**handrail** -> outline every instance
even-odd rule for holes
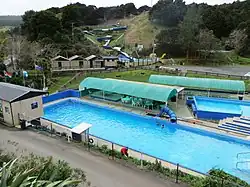
[[[250,154],[250,152],[242,152],[237,154],[237,160],[239,156],[239,155],[248,154]]]
[[[236,168],[239,169],[238,166],[238,164],[243,163],[250,163],[250,161],[241,161],[236,163]]]

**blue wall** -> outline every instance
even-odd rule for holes
[[[217,112],[201,111],[197,111],[196,114],[197,118],[202,119],[215,120],[219,120],[224,119],[230,117],[228,118],[239,117],[242,115],[240,114],[221,113]]]
[[[75,97],[79,98],[80,96],[80,92],[77,90],[65,90],[67,91],[58,92],[54,94],[48,95],[50,96],[45,96],[41,99],[43,99],[43,104],[44,104],[54,101],[65,98],[71,97]]]
[[[213,98],[204,97],[196,96],[198,97],[194,97],[194,106],[192,106],[193,110],[196,109],[196,114],[197,118],[202,119],[219,120],[224,119],[230,117],[240,117],[241,115],[241,111],[233,113],[217,112],[208,111],[204,111],[199,109],[199,105],[197,104],[197,100],[209,101],[218,102],[231,103],[239,105],[250,105],[250,102],[246,101],[243,101],[231,99]]]

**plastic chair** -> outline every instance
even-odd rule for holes
[[[145,106],[144,104],[145,108],[146,108],[150,109],[150,105],[153,110],[153,101],[149,100],[146,100],[145,102]]]
[[[136,102],[133,98],[132,101],[132,106],[136,106]]]

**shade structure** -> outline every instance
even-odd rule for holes
[[[157,101],[166,102],[177,94],[177,90],[174,88],[158,85],[146,83],[135,82],[129,81],[125,81],[114,79],[105,79],[89,77],[80,82],[79,89],[81,91],[87,89],[94,89],[106,91],[121,94],[148,99]]]
[[[218,90],[227,91],[244,92],[245,90],[245,85],[244,81],[234,80],[211,79],[209,78],[195,78],[179,76],[174,76],[156,75],[151,75],[149,79],[150,83],[167,85],[171,85],[187,87],[197,88],[209,90]]]

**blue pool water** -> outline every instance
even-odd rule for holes
[[[250,143],[246,141],[241,140],[227,136],[218,135],[213,133],[179,125],[170,124],[165,121],[160,120],[159,123],[165,123],[165,128],[163,129],[156,125],[156,119],[149,117],[145,117],[130,113],[120,111],[85,103],[77,100],[67,100],[45,107],[45,113],[44,118],[48,119],[72,128],[83,122],[85,122],[93,125],[90,131],[91,134],[114,142],[128,147],[171,162],[180,164],[184,166],[204,173],[209,171],[213,167],[222,169],[230,173],[250,182],[250,179],[243,173],[236,170],[236,164],[237,160],[236,155],[240,152],[250,152]]]
[[[196,102],[196,106],[197,110],[204,111],[222,113],[226,113],[238,115],[249,116],[250,118],[250,102],[236,100],[228,99],[209,98],[203,97],[195,97]]]

